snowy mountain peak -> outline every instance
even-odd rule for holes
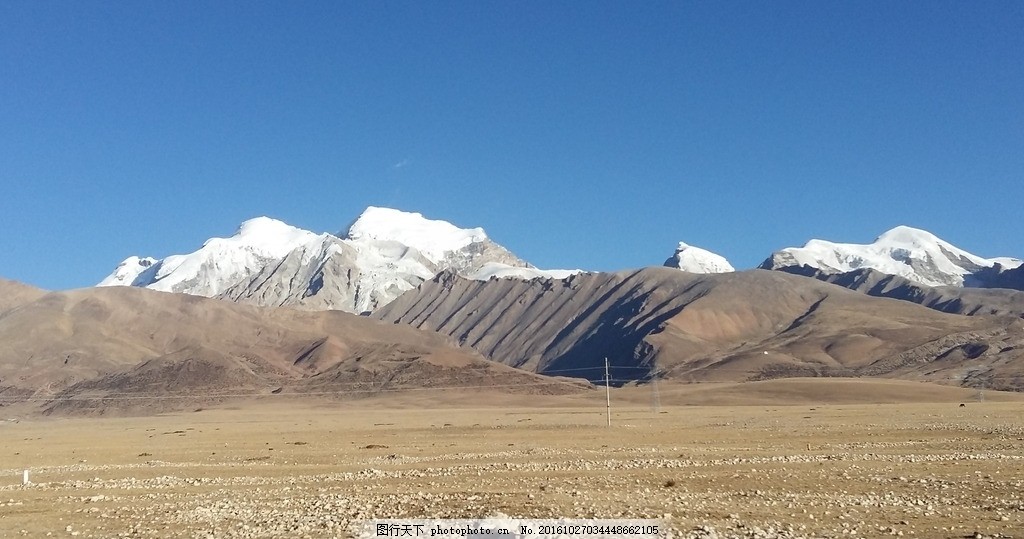
[[[266,216],[258,216],[242,222],[236,234],[239,236],[248,236],[286,231],[295,228],[282,221]]]
[[[129,257],[109,276],[100,282],[98,286],[115,286],[120,285],[137,286],[170,292],[181,292],[206,296],[215,296],[239,281],[250,276],[269,261],[282,258],[294,249],[317,238],[316,234],[267,217],[258,217],[244,222],[233,236],[226,238],[212,238],[203,243],[201,248],[189,254],[169,256],[161,260],[147,258]]]
[[[461,229],[445,221],[426,219],[421,214],[369,206],[342,237],[329,234],[316,234],[268,217],[259,217],[243,222],[234,235],[226,238],[211,238],[193,253],[169,256],[161,260],[132,257],[124,261],[99,286],[136,286],[273,306],[287,305],[318,309],[338,309],[357,313],[373,310],[443,270],[469,275],[491,272],[523,278],[538,276],[560,276],[563,272],[548,273],[537,270],[488,238],[481,228]]]
[[[461,229],[446,221],[428,219],[419,213],[401,211],[394,209],[371,206],[367,208],[349,228],[346,235],[347,239],[358,241],[372,240],[381,241],[394,241],[416,249],[427,258],[436,263],[442,261],[448,253],[462,249],[471,244],[481,242],[487,239],[487,235],[482,228]]]
[[[945,243],[935,235],[925,230],[903,225],[899,225],[885,232],[876,238],[874,244],[889,244],[912,245],[920,246],[927,245],[932,245],[940,243]]]
[[[277,258],[282,257],[296,247],[314,239],[317,235],[309,231],[298,228],[278,220],[264,216],[250,219],[243,222],[234,235],[228,238],[212,238],[204,243],[204,247],[215,245],[223,245],[229,248],[243,247],[264,255]]]
[[[112,273],[96,286],[132,286],[143,277],[146,272],[151,271],[158,262],[155,258],[146,257],[130,256],[119,264]]]
[[[787,248],[776,252],[759,267],[766,269],[778,269],[787,267],[806,266],[831,274],[842,273],[868,268],[892,275],[898,275],[919,283],[931,286],[972,286],[972,276],[982,270],[994,267],[998,261],[1005,268],[1013,267],[1016,259],[986,259],[963,250],[941,239],[927,231],[907,226],[898,226],[880,235],[872,244],[846,244],[814,239],[801,248]]]
[[[725,273],[735,271],[734,267],[723,257],[719,255],[698,247],[693,246],[681,241],[678,245],[674,255],[665,261],[664,265],[692,273]]]

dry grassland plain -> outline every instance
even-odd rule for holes
[[[503,514],[523,518],[660,518],[670,537],[1024,537],[1024,401],[1019,394],[986,393],[982,403],[973,391],[905,382],[797,381],[660,387],[656,405],[651,386],[613,390],[613,426],[606,426],[603,390],[565,398],[426,391],[355,400],[325,401],[274,399],[224,403],[209,409],[135,418],[25,418],[0,422],[0,536],[13,537],[347,537],[350,523],[363,519],[404,517],[478,518]],[[30,469],[32,484],[22,485],[23,469]],[[15,418],[18,410],[6,406],[4,418]]]

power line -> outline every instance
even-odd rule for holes
[[[302,391],[270,393],[252,392],[248,393],[196,394],[166,395],[116,395],[94,396],[77,395],[65,397],[55,395],[21,398],[10,396],[0,396],[0,402],[9,403],[36,402],[101,401],[168,400],[177,399],[263,397],[320,396],[331,396],[353,394],[371,394],[391,392],[424,391],[436,391],[503,388],[531,388],[541,386],[560,386],[585,388],[570,382],[555,380],[551,381],[540,381],[522,384],[497,384],[425,387],[386,387],[366,389],[365,384],[351,385],[331,391]],[[605,378],[606,386],[614,384],[626,384],[638,381],[634,379],[613,378],[609,377]],[[580,378],[578,383],[589,382]],[[704,382],[686,382],[687,384]]]
[[[572,387],[574,383],[561,380],[551,380],[517,384],[496,384],[425,387],[383,387],[367,389],[367,383],[336,384],[333,390],[323,391],[264,393],[189,394],[183,395],[122,395],[88,396],[79,395],[63,397],[57,395],[41,396],[35,395],[25,398],[10,396],[0,396],[0,403],[92,401],[118,401],[192,399],[206,398],[211,399],[253,397],[298,396],[340,396],[352,394],[372,394],[392,392],[423,391],[436,391],[501,388],[526,388],[542,386],[565,386]],[[660,391],[657,385],[657,377],[664,375],[664,371],[653,373],[647,379],[629,378],[612,378],[609,371],[626,369],[651,370],[647,367],[631,366],[611,366],[606,358],[604,380],[606,386],[608,414],[610,423],[610,384],[620,385],[648,381],[652,384],[652,406],[657,410],[660,406]],[[835,378],[882,381],[944,382],[953,380],[933,379],[911,379],[868,377],[801,376],[788,379],[822,379]],[[750,380],[693,380],[677,379],[682,384],[744,383]],[[1023,380],[1024,376],[1018,375],[984,376],[984,381],[1005,380]],[[545,373],[590,371],[603,368],[599,366],[545,371]],[[722,367],[714,368],[714,372],[741,372],[749,374],[757,374],[749,369]],[[967,386],[948,386],[955,388],[978,389],[979,400],[983,399],[980,389]],[[593,380],[577,377],[578,383],[589,382],[593,388]],[[669,393],[685,391],[685,388],[677,388]],[[698,375],[701,371],[689,371]],[[690,373],[676,373],[683,376]]]
[[[540,386],[564,386],[573,387],[572,383],[561,381],[539,381],[523,384],[497,384],[464,386],[410,387],[363,389],[350,389],[327,391],[260,393],[193,394],[177,395],[128,395],[106,396],[85,396],[79,395],[67,397],[62,397],[55,395],[44,397],[34,396],[23,399],[15,397],[0,397],[0,401],[5,402],[81,401],[102,400],[161,400],[199,398],[271,397],[290,396],[319,396],[342,395],[354,393],[366,393],[370,394],[388,392],[423,391],[433,391],[467,389],[510,388],[530,388]]]
[[[607,426],[611,428],[611,415],[610,392],[610,382],[609,363],[607,357],[606,357],[604,362],[605,372],[606,405],[607,413]]]
[[[601,366],[587,367],[553,370],[543,369],[539,372],[546,374],[550,373],[567,372],[590,371],[603,369],[602,365]],[[638,370],[650,370],[650,367],[634,366],[613,366],[611,367],[617,370],[633,369]]]
[[[21,398],[10,396],[0,396],[0,403],[91,401],[149,400],[192,399],[207,398],[212,399],[250,397],[326,396],[342,396],[350,394],[372,394],[392,392],[425,391],[440,391],[468,389],[515,388],[529,388],[541,386],[574,386],[572,382],[556,381],[544,382],[538,381],[524,384],[498,384],[462,386],[412,387],[386,387],[366,389],[364,384],[346,387],[330,391],[304,391],[269,393],[186,394],[180,395],[122,395],[88,396],[79,395],[64,397],[56,395]],[[861,377],[791,377],[787,380],[814,380],[837,379],[875,381],[896,381],[937,383],[945,380],[922,380],[887,378]],[[651,379],[654,407],[660,406],[660,394],[685,392],[687,388],[675,388],[665,391],[657,387],[657,381]],[[750,380],[678,380],[680,385],[746,383]],[[644,381],[635,379],[609,378],[605,379],[609,385],[621,385]],[[979,389],[974,387],[949,385],[955,389]],[[579,383],[590,381],[580,378]],[[985,389],[996,391],[1000,390],[986,387]],[[779,378],[758,381],[780,380]]]
[[[655,414],[660,413],[661,407],[660,401],[660,397],[658,385],[658,377],[653,375],[651,379],[652,393],[652,410]]]

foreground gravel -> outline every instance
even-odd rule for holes
[[[6,482],[0,486],[0,529],[5,537],[348,537],[357,521],[380,518],[476,518],[509,514],[521,518],[660,518],[670,538],[776,538],[847,537],[1001,538],[1024,537],[1024,441],[1017,406],[992,404],[983,415],[935,417],[924,408],[916,415],[902,412],[898,421],[880,421],[879,408],[787,408],[770,413],[762,408],[675,410],[657,416],[636,412],[630,422],[609,429],[587,424],[596,420],[549,410],[536,425],[515,416],[476,412],[451,413],[450,423],[427,419],[411,426],[363,421],[347,426],[323,420],[303,427],[249,427],[215,415],[192,430],[130,427],[121,447],[134,453],[143,432],[150,447],[131,458],[98,456],[109,441],[75,451],[74,462],[62,462],[55,451],[50,464],[32,468],[34,484],[20,486],[20,467],[1,470]],[[35,448],[27,430],[17,445],[23,452]],[[188,417],[153,420],[160,422],[186,421]]]

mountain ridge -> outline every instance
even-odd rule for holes
[[[1024,321],[1014,316],[963,316],[947,314],[907,302],[871,296],[780,271],[753,270],[714,274],[694,274],[666,268],[651,267],[633,271],[576,275],[563,280],[500,281],[472,282],[451,273],[442,273],[372,314],[376,319],[438,332],[474,349],[494,361],[543,374],[580,376],[599,383],[603,375],[603,357],[612,361],[613,378],[642,381],[661,376],[690,381],[750,380],[794,376],[881,376],[931,380],[967,386],[985,378],[1006,388],[1024,389],[1024,377],[1012,378],[1024,363]],[[975,367],[952,363],[933,364],[937,357],[951,357],[954,348],[984,342],[985,360]]]
[[[491,240],[482,227],[463,228],[413,212],[370,206],[338,234],[309,232],[265,216],[244,221],[233,237],[207,239],[196,252],[160,259],[131,256],[98,285],[128,285],[207,296],[265,306],[288,306],[307,309],[337,309],[355,313],[371,313],[444,270],[473,279],[566,279],[585,270],[540,270]],[[858,272],[869,269],[909,280],[913,284],[902,288],[910,300],[933,292],[908,292],[914,287],[1024,288],[1024,267],[1019,259],[1004,257],[985,259],[959,248],[926,231],[903,225],[885,231],[871,244],[850,244],[811,239],[802,248],[786,248],[775,252],[758,267],[809,276],[840,285],[863,281]],[[663,265],[688,272],[702,274],[736,271],[725,257],[681,241]],[[941,292],[941,297],[970,296],[963,312],[1009,312],[994,295]],[[979,303],[988,297],[998,303],[989,306]],[[929,300],[922,304],[936,305],[942,302]],[[900,297],[888,291],[884,297]]]
[[[52,413],[142,413],[188,409],[237,397],[292,393],[327,392],[340,398],[407,388],[458,386],[463,384],[494,385],[501,382],[513,391],[577,391],[583,386],[542,378],[494,363],[442,336],[338,311],[308,311],[245,305],[193,295],[157,291],[134,287],[98,287],[43,294],[0,316],[0,403],[36,402]]]
[[[842,273],[828,273],[809,266],[789,266],[774,270],[816,279],[845,288],[878,297],[882,297],[912,302],[943,312],[972,316],[980,314],[995,315],[1009,315],[1024,318],[1024,292],[1007,287],[1001,288],[969,288],[953,286],[944,286],[934,287],[921,284],[900,276],[887,274],[870,268],[864,268]]]
[[[352,223],[347,231],[338,235],[306,231],[268,217],[260,217],[244,221],[234,236],[206,240],[198,250],[184,255],[174,255],[161,259],[133,256],[128,258],[96,286],[131,286],[220,298],[238,302],[270,306],[288,306],[310,309],[336,309],[354,313],[368,312],[391,300],[442,270],[451,269],[470,276],[487,267],[515,274],[515,269],[536,269],[490,239],[482,228],[462,229],[444,221],[427,219],[422,214],[370,206]]]
[[[758,268],[771,270],[804,266],[816,269],[827,274],[841,274],[865,268],[873,269],[891,275],[896,275],[927,286],[953,286],[984,287],[983,275],[994,270],[998,273],[1021,266],[1024,262],[1019,259],[1004,257],[985,259],[957,247],[924,230],[902,225],[886,231],[869,244],[838,243],[824,240],[812,239],[800,248],[791,247],[775,251]]]

